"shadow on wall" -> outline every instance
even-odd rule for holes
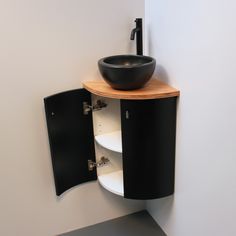
[[[162,65],[158,64],[157,63],[156,68],[154,74],[155,75],[159,78],[158,79],[168,84],[169,84],[169,78],[166,70]],[[147,40],[146,49],[147,55],[152,56],[154,54],[159,54],[157,53],[153,53],[157,48],[155,43],[155,49],[152,40],[152,33],[148,27],[147,34]],[[156,60],[158,59],[156,58],[155,58]]]
[[[158,78],[160,80],[168,84],[170,83],[168,83],[169,81],[169,77],[167,72],[163,66],[158,64],[157,66],[156,64],[155,74]]]
[[[162,216],[161,221],[162,222],[158,221],[158,223],[159,223],[163,226],[167,224],[170,219],[170,217],[173,213],[174,197],[174,195],[171,196],[155,200],[149,200],[147,203],[147,208],[148,210],[151,214],[154,219],[159,220],[159,216]]]

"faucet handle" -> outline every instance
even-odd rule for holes
[[[134,22],[139,23],[137,22],[142,23],[142,18],[136,18]]]

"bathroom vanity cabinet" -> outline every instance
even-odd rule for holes
[[[64,92],[50,96],[44,99],[51,154],[57,195],[61,194],[72,187],[85,182],[97,180],[106,189],[114,193],[129,199],[153,199],[167,196],[173,194],[174,186],[175,146],[176,120],[176,100],[179,95],[179,91],[153,78],[144,88],[138,90],[122,91],[112,89],[102,80],[87,81],[83,83],[84,88]]]

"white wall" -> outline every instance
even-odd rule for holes
[[[81,87],[81,81],[92,77],[98,73],[97,66],[97,60],[104,56],[122,53],[135,52],[134,42],[130,42],[129,38],[131,29],[134,25],[134,19],[144,15],[144,0],[121,0],[117,1],[105,0],[96,1],[88,0],[84,1],[80,0],[0,0],[0,106],[1,110],[0,125],[1,138],[0,147],[0,235],[9,236],[50,236],[120,216],[143,208],[142,202],[128,201],[118,197],[104,190],[95,182],[82,185],[68,192],[61,198],[57,198],[55,193],[43,104],[44,97],[58,92]]]
[[[223,235],[228,236],[236,235],[236,227],[235,223],[236,215],[236,129],[236,95],[235,91],[236,83],[236,29],[235,25],[236,17],[235,13],[236,7],[236,2],[232,0],[225,1],[221,0],[200,0],[194,1],[184,0],[180,1],[168,0],[146,0],[146,19],[149,23],[149,44],[150,54],[156,58],[159,65],[157,72],[162,74],[165,69],[168,78],[164,79],[181,90],[178,108],[177,145],[176,156],[176,193],[173,197],[148,202],[148,209],[169,236],[219,236]]]

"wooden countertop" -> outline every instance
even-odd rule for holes
[[[119,90],[112,89],[105,81],[101,79],[86,81],[83,82],[83,87],[90,92],[96,95],[98,95],[104,97],[119,99],[136,100],[155,99],[162,98],[175,97],[180,95],[180,91],[154,78],[152,78],[143,88],[135,90],[131,90],[127,91]]]

